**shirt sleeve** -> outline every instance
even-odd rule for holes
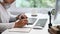
[[[0,32],[2,32],[6,30],[7,29],[15,28],[14,27],[15,23],[0,23]]]

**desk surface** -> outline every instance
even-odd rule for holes
[[[49,18],[47,14],[37,14],[38,16],[37,17],[33,17],[33,18],[45,19],[46,17],[48,19],[46,25],[45,26],[42,30],[32,29],[29,33],[25,33],[17,32],[9,32],[9,29],[5,30],[2,34],[41,34],[39,33],[44,34],[49,34],[48,31],[48,25],[47,25],[49,22]],[[32,17],[31,15],[32,14],[27,13],[29,14],[25,14],[29,17],[27,18],[32,18]]]
[[[49,34],[48,29],[38,30],[32,29],[29,33],[25,33],[17,32],[9,32],[8,28],[7,30],[2,33],[3,34]]]

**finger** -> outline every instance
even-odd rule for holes
[[[22,16],[27,19],[27,16],[25,15]]]
[[[25,23],[29,22],[28,21],[27,19],[21,19],[20,22]]]
[[[28,22],[28,20],[26,19],[21,19],[19,22],[23,24],[27,24]]]
[[[20,16],[23,17],[25,19],[27,19],[27,16],[25,15]]]
[[[21,21],[27,21],[27,19],[21,19]]]
[[[24,24],[27,24],[29,22],[27,21],[23,21]]]

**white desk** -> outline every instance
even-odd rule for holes
[[[48,14],[38,14],[38,16],[36,17],[32,17],[34,18],[45,19],[47,18],[48,19],[46,24],[44,28],[41,30],[32,29],[29,33],[25,33],[17,32],[9,32],[9,29],[5,30],[2,34],[50,34],[48,32],[48,28],[49,18]],[[31,14],[27,13],[26,16],[27,14],[28,18],[32,18]]]

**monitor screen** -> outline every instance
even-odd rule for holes
[[[54,21],[56,19],[57,15],[60,10],[60,0],[56,0],[56,5],[55,9],[56,9],[54,17]]]
[[[60,25],[60,0],[56,0],[56,9],[54,18],[53,25]]]

